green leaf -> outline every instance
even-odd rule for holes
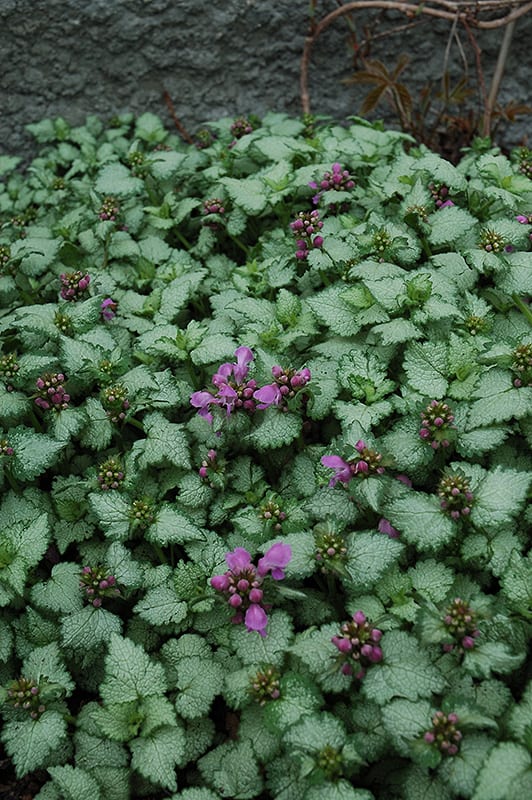
[[[161,727],[146,738],[138,738],[129,743],[132,755],[131,767],[153,783],[166,789],[174,791],[178,788],[175,773],[177,766],[181,763],[185,750],[185,736],[182,727]]]
[[[323,702],[319,690],[309,678],[296,672],[288,672],[283,675],[280,681],[280,697],[274,701],[268,702],[264,708],[264,724],[275,732],[282,733],[300,720],[303,716],[317,712]]]
[[[402,697],[413,701],[442,691],[445,685],[445,679],[430,662],[427,652],[420,648],[415,638],[402,631],[390,631],[382,637],[383,661],[369,670],[362,683],[363,694],[383,707],[394,697]]]
[[[421,737],[428,728],[430,721],[431,705],[429,701],[414,702],[402,699],[395,699],[383,707],[381,713],[385,729],[391,741],[400,754],[405,757],[411,757],[411,745],[413,741]]]
[[[265,637],[261,637],[257,631],[247,631],[243,625],[233,627],[231,631],[231,640],[241,659],[243,664],[270,664],[274,666],[282,665],[293,635],[291,617],[285,612],[277,610],[272,612],[268,615],[268,623]]]
[[[499,641],[492,641],[482,642],[482,641],[471,650],[467,652],[464,658],[463,668],[472,675],[478,677],[489,677],[492,671],[496,673],[505,674],[513,671],[519,667],[525,658],[525,653],[517,654],[512,653],[509,647],[505,642]]]
[[[65,647],[81,651],[88,651],[96,645],[107,642],[111,634],[115,635],[121,631],[121,619],[103,608],[95,608],[91,606],[87,606],[80,611],[63,618],[61,626],[62,630],[62,640]]]
[[[371,329],[371,333],[378,335],[383,345],[397,344],[415,339],[422,338],[422,333],[410,320],[398,318],[388,322],[376,325]]]
[[[398,529],[405,541],[414,545],[421,551],[433,552],[439,550],[451,541],[457,533],[457,529],[452,520],[441,512],[439,502],[436,497],[425,495],[419,492],[411,492],[404,496],[392,501],[385,509],[385,515],[394,527]]]
[[[263,787],[262,780],[251,742],[246,740],[241,742],[229,741],[220,745],[198,760],[198,767],[203,777],[215,790],[223,798],[230,798],[230,800],[252,800],[260,795]]]
[[[331,332],[341,336],[353,336],[358,332],[361,326],[357,321],[355,311],[344,298],[346,290],[345,284],[336,284],[307,298],[307,303],[319,321],[323,323]]]
[[[403,366],[407,374],[409,385],[424,395],[440,399],[444,397],[448,384],[447,346],[440,342],[431,342],[421,343],[413,342],[407,348]]]
[[[127,167],[120,163],[114,162],[103,166],[99,172],[94,185],[94,190],[100,194],[107,196],[117,196],[123,198],[140,193],[143,188],[143,183],[139,178],[133,177]]]
[[[524,747],[513,742],[500,742],[491,752],[487,759],[483,764],[472,800],[518,800],[526,796],[532,788],[531,756]]]
[[[36,721],[29,718],[18,721],[12,721],[5,723],[1,735],[7,753],[12,759],[15,766],[16,775],[20,778],[30,772],[47,766],[52,759],[55,751],[63,745],[67,736],[67,726],[62,714],[53,710],[47,710]]]
[[[454,581],[455,577],[452,570],[445,565],[433,559],[429,559],[422,561],[417,561],[416,565],[408,570],[408,573],[411,578],[413,588],[425,599],[435,603],[441,603],[446,597]]]
[[[57,461],[59,453],[66,447],[66,441],[58,441],[46,434],[36,432],[32,429],[22,426],[18,426],[10,431],[9,440],[14,452],[10,463],[13,476],[24,481],[29,481],[39,476]]]
[[[78,564],[64,562],[54,566],[48,580],[34,585],[31,591],[32,602],[39,606],[56,612],[69,613],[80,611],[82,607],[82,596],[79,585],[80,579],[80,568]]]
[[[28,519],[29,510],[22,505],[20,516],[9,524],[10,520],[4,516],[4,527],[0,531],[0,605],[6,605],[12,598],[12,594],[23,595],[27,575],[30,569],[40,561],[49,543],[49,520],[47,514],[42,514],[35,519]],[[4,601],[2,590],[6,592]]]
[[[131,640],[112,633],[109,638],[109,650],[105,660],[106,674],[104,683],[100,686],[100,694],[105,704],[120,703],[131,701],[155,695],[162,695],[166,690],[166,682],[163,669],[160,664],[153,662],[142,647],[134,644]]]
[[[459,238],[468,234],[475,228],[476,222],[475,218],[465,210],[456,206],[440,209],[430,215],[428,221],[431,227],[429,238],[429,242],[433,245],[438,246],[449,244],[454,246]]]
[[[522,557],[518,552],[514,552],[510,557],[509,563],[500,580],[501,588],[503,593],[508,600],[511,606],[520,613],[528,615],[532,606],[532,551],[527,554],[526,558]]]
[[[288,729],[283,738],[284,742],[291,747],[309,753],[317,753],[328,746],[336,750],[341,750],[346,740],[346,732],[340,720],[329,713],[324,712],[320,714],[306,715],[296,724]]]
[[[532,742],[532,681],[529,681],[521,700],[513,709],[511,713],[508,726],[510,731],[519,742],[530,749]]]
[[[62,794],[63,800],[101,800],[102,796],[98,783],[86,770],[68,765],[61,766],[50,767],[48,771],[52,778],[54,785],[58,786]]]
[[[250,443],[260,451],[279,448],[284,445],[288,445],[299,436],[301,429],[302,421],[299,415],[290,412],[284,413],[280,412],[276,407],[262,412],[257,425],[247,438]]]
[[[255,177],[241,178],[237,178],[223,177],[220,182],[227,190],[229,196],[237,206],[241,207],[249,216],[257,216],[266,207],[268,200],[268,196],[263,182]]]
[[[379,533],[357,532],[348,537],[348,559],[345,566],[348,574],[345,584],[348,590],[356,593],[362,590],[368,589],[378,581],[385,570],[398,560],[404,549],[404,545]]]
[[[190,468],[189,448],[184,426],[178,423],[170,423],[160,412],[154,412],[146,416],[143,424],[148,437],[142,441],[142,447],[140,447],[139,465],[142,470],[148,466],[169,464],[185,469]]]
[[[493,746],[493,741],[486,736],[476,735],[469,733],[461,740],[459,756],[454,758],[445,759],[440,766],[439,771],[441,775],[458,796],[471,797],[474,792],[478,776],[489,752]]]
[[[94,492],[89,495],[89,503],[92,511],[98,520],[98,524],[108,538],[118,541],[123,541],[127,539],[131,520],[131,506],[127,499],[117,492]]]
[[[160,625],[177,624],[187,617],[187,607],[186,603],[178,601],[175,589],[171,586],[166,586],[162,585],[148,590],[144,598],[136,604],[133,610],[143,619],[152,625]]]
[[[151,525],[146,533],[146,538],[150,541],[154,542],[162,546],[173,543],[182,544],[192,541],[200,541],[205,540],[205,532],[191,521],[188,517],[173,506],[169,504],[164,504],[157,513],[157,517],[155,523]]]
[[[497,530],[502,525],[509,522],[519,514],[526,501],[528,488],[532,480],[532,474],[504,468],[497,467],[485,476],[475,493],[475,500],[472,508],[471,517],[472,522],[480,529]]]

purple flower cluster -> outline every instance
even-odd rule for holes
[[[61,285],[62,287],[60,293],[62,299],[71,302],[75,302],[83,298],[89,286],[91,280],[88,273],[84,274],[80,271],[76,271],[71,273],[62,273],[60,276]]]
[[[256,566],[252,563],[250,553],[243,548],[238,547],[232,552],[227,553],[225,558],[229,568],[224,574],[214,576],[210,582],[214,589],[224,594],[230,607],[235,613],[231,621],[236,624],[244,622],[248,631],[258,631],[262,637],[266,637],[266,628],[268,620],[266,611],[269,606],[264,605],[264,593],[262,586],[265,578],[270,574],[274,580],[281,580],[285,577],[284,569],[290,561],[292,555],[290,546],[282,543],[276,543],[269,548]]]
[[[203,460],[200,467],[198,471],[199,476],[204,480],[208,478],[209,469],[213,469],[215,468],[217,453],[215,449],[210,449],[207,454],[207,458]]]
[[[379,629],[373,628],[363,612],[359,610],[353,615],[352,621],[342,624],[339,635],[331,637],[331,642],[336,646],[339,652],[338,660],[341,665],[341,672],[346,675],[352,675],[359,680],[363,678],[368,667],[381,661],[383,656],[379,643],[383,634]]]
[[[224,201],[218,198],[211,198],[204,201],[203,206],[203,213],[206,215],[210,214],[214,214],[223,215],[225,211]]]
[[[523,386],[532,386],[532,343],[517,345],[512,354],[512,369],[519,375],[514,379],[513,384],[515,388],[519,388]]]
[[[65,390],[63,384],[66,379],[64,373],[46,373],[38,378],[36,382],[36,386],[40,393],[34,399],[35,404],[41,409],[46,411],[52,409],[58,412],[67,408],[70,400],[70,396]]]
[[[443,651],[450,652],[457,648],[460,653],[474,648],[476,639],[480,636],[480,632],[477,627],[476,614],[466,602],[460,598],[455,598],[451,604],[445,611],[443,622],[451,640],[443,644]]]
[[[112,197],[105,197],[97,215],[101,221],[116,221],[120,211],[120,207],[116,199]]]
[[[118,303],[111,298],[105,298],[101,303],[100,310],[102,318],[106,321],[110,321],[114,318],[118,305]]]
[[[100,464],[97,477],[101,491],[117,490],[121,489],[125,478],[125,473],[119,460],[115,458],[110,457]]]
[[[248,347],[240,346],[235,352],[237,363],[223,363],[212,377],[212,382],[216,388],[216,394],[206,391],[198,391],[193,393],[190,398],[191,405],[198,409],[198,414],[212,424],[213,418],[211,410],[215,406],[225,409],[228,417],[236,408],[242,408],[249,412],[254,412],[256,405],[253,395],[257,385],[255,380],[247,380],[249,365],[255,356]]]
[[[107,568],[100,566],[94,567],[84,566],[81,572],[79,586],[83,591],[87,600],[93,607],[97,608],[101,607],[103,599],[108,598],[116,597],[121,594],[120,590],[117,586],[115,576],[107,574]]]
[[[431,182],[428,187],[430,191],[437,209],[441,209],[455,205],[453,201],[449,197],[449,188],[443,184],[437,185]]]
[[[40,685],[33,679],[21,677],[13,681],[7,690],[7,695],[8,701],[12,707],[21,709],[29,712],[30,718],[36,720],[44,713],[46,707],[42,701]]]
[[[307,385],[311,378],[311,374],[308,368],[297,371],[290,369],[284,369],[278,365],[272,367],[272,374],[274,378],[274,382],[263,387],[254,392],[254,399],[258,401],[257,409],[262,410],[274,405],[286,411],[288,410],[288,401],[292,399],[299,391]]]
[[[231,134],[237,139],[242,137],[247,134],[251,133],[254,129],[252,124],[247,118],[243,117],[239,117],[234,120],[230,127]]]
[[[344,461],[341,457],[333,455],[329,456],[322,456],[321,463],[325,466],[334,469],[335,473],[329,482],[329,487],[334,487],[337,482],[348,483],[354,476],[361,477],[366,477],[372,474],[383,474],[385,470],[381,465],[382,455],[374,450],[368,448],[363,440],[359,440],[354,447],[359,453],[360,458],[356,458],[349,461]]]
[[[462,738],[462,733],[455,727],[459,716],[455,713],[446,714],[441,711],[437,711],[432,718],[432,728],[424,733],[423,740],[429,744],[434,746],[442,755],[453,756],[457,754],[459,749],[459,744]]]
[[[225,409],[227,417],[236,409],[241,408],[251,413],[275,405],[283,410],[287,410],[287,404],[310,380],[310,371],[305,368],[299,371],[287,370],[275,365],[271,370],[276,382],[257,389],[256,380],[248,379],[249,365],[255,356],[249,347],[241,346],[235,352],[237,363],[222,363],[212,378],[212,382],[216,388],[216,393],[205,391],[194,392],[190,398],[191,405],[198,409],[198,414],[211,423],[213,419],[212,409],[217,406]]]
[[[347,558],[348,551],[345,543],[344,536],[318,524],[315,530],[315,559],[320,565],[320,571],[325,574],[330,573],[343,573],[343,566]]]
[[[421,413],[422,424],[418,435],[434,449],[438,449],[440,446],[444,448],[450,446],[449,436],[449,432],[456,427],[452,424],[454,420],[454,416],[448,405],[442,401],[432,400]]]
[[[340,163],[336,162],[332,164],[331,171],[326,171],[319,182],[313,181],[307,185],[311,188],[319,191],[313,198],[314,205],[318,205],[322,196],[323,192],[332,190],[343,191],[347,191],[351,189],[355,186],[355,182],[347,169],[344,169]]]
[[[319,248],[323,245],[323,237],[317,233],[323,227],[323,223],[320,219],[319,213],[316,209],[312,211],[303,211],[299,212],[296,219],[290,223],[290,227],[293,233],[297,238],[296,245],[297,245],[296,256],[299,260],[303,260],[307,258],[310,247]]]
[[[473,494],[470,490],[469,484],[465,476],[457,474],[448,474],[443,476],[438,485],[438,495],[441,499],[440,505],[441,509],[453,519],[458,520],[462,516],[469,516],[471,509],[471,503],[473,499]]]
[[[481,231],[478,246],[485,251],[491,253],[499,253],[505,250],[508,251],[508,247],[512,248],[506,244],[504,237],[499,233],[494,230],[489,228],[486,228]]]

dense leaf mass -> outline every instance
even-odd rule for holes
[[[511,800],[531,795],[531,685],[526,668],[530,637],[532,570],[529,551],[532,420],[532,182],[521,167],[531,153],[522,148],[506,157],[482,139],[455,166],[399,133],[354,118],[346,125],[269,113],[262,119],[219,120],[188,145],[149,113],[71,127],[62,119],[29,126],[42,150],[25,170],[14,157],[0,157],[0,680],[1,741],[19,779],[37,770],[48,776],[40,800],[158,798],[178,800],[417,800]]]

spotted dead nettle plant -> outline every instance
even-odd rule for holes
[[[2,750],[20,779],[32,773],[40,798],[238,800],[518,800],[529,796],[532,691],[525,665],[530,634],[530,446],[532,442],[531,159],[527,147],[506,155],[480,139],[455,166],[396,132],[352,118],[346,126],[270,113],[261,120],[244,113],[209,124],[184,143],[152,114],[88,120],[77,128],[58,118],[29,126],[41,149],[27,170],[16,157],[0,156],[0,705]]]

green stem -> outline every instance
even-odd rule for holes
[[[192,246],[191,244],[186,238],[177,228],[174,228],[173,231],[178,240],[182,243],[185,248],[185,249],[190,250]]]
[[[129,424],[144,432],[144,428],[142,423],[134,418],[134,417],[127,419],[127,424]]]
[[[515,305],[523,314],[530,324],[532,324],[532,312],[528,306],[524,302],[516,293],[511,295],[513,301]]]
[[[168,560],[161,546],[154,542],[152,542],[152,546],[158,557],[162,565],[163,564],[167,564]]]
[[[109,244],[111,235],[109,231],[106,235],[103,247],[103,254],[102,269],[105,269],[107,267],[109,259]]]
[[[7,478],[9,484],[11,488],[15,493],[20,495],[23,492],[17,480],[14,478],[9,469],[5,469],[4,473]]]
[[[231,239],[242,251],[246,256],[247,257],[249,257],[250,253],[250,251],[248,247],[237,237],[229,234],[229,235]]]

